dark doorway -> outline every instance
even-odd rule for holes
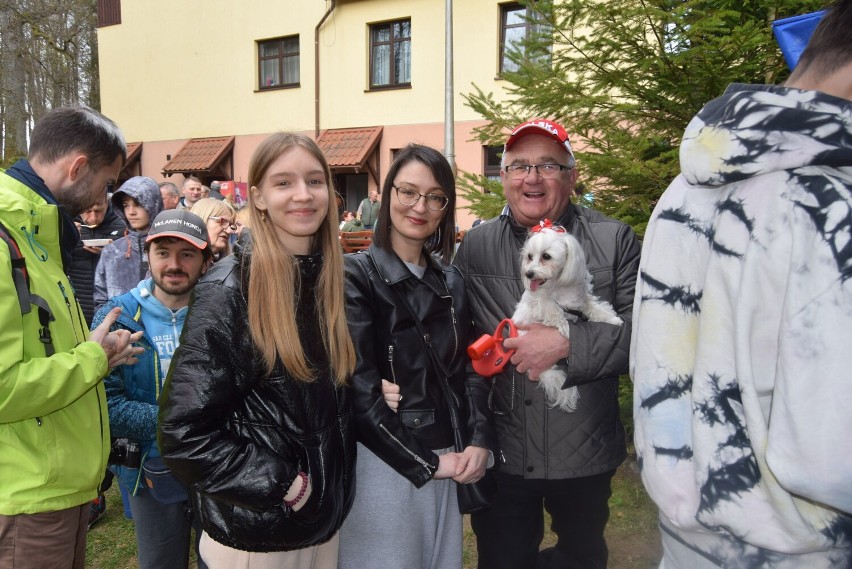
[[[342,199],[342,210],[356,211],[360,202],[368,196],[368,175],[365,173],[357,174],[338,174],[334,176],[335,187]]]

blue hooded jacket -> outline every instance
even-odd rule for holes
[[[148,212],[150,222],[163,210],[163,203],[158,184],[152,178],[137,176],[126,181],[112,196],[112,205],[128,226],[130,232],[125,236],[104,247],[95,273],[94,290],[94,305],[96,310],[105,304],[109,299],[132,289],[141,280],[149,276],[147,258],[144,252],[144,241],[147,235],[147,229],[141,232],[133,230],[123,212],[122,201],[127,195],[133,198]]]
[[[138,345],[144,347],[144,352],[138,356],[138,362],[133,365],[115,366],[105,379],[105,385],[112,437],[124,437],[139,442],[144,461],[159,455],[156,440],[158,399],[167,374],[171,358],[178,344],[188,307],[173,311],[162,304],[152,295],[153,279],[149,278],[139,282],[137,287],[126,293],[113,298],[96,313],[92,324],[93,328],[100,324],[111,309],[117,306],[122,308],[122,312],[111,330],[124,329],[134,332],[144,329],[144,334]],[[123,486],[135,495],[138,488],[141,469],[132,469],[120,466],[111,466]]]

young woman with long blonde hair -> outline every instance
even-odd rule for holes
[[[210,569],[241,567],[247,568],[328,569],[337,567],[337,533],[353,500],[354,442],[350,426],[350,405],[345,387],[356,361],[345,317],[342,253],[338,241],[336,206],[328,163],[314,141],[304,136],[279,132],[265,140],[254,153],[249,167],[251,244],[216,264],[197,286],[178,349],[174,357],[160,407],[159,440],[162,454],[175,475],[189,485],[203,525],[201,556]]]

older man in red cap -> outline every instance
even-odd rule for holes
[[[479,569],[558,568],[594,569],[607,567],[607,549],[603,534],[608,517],[611,477],[626,455],[625,434],[619,415],[617,396],[619,374],[627,373],[634,291],[639,258],[639,244],[631,227],[571,202],[577,178],[576,160],[565,128],[549,119],[535,119],[518,126],[507,139],[502,159],[501,178],[508,204],[501,215],[467,232],[454,261],[465,277],[476,334],[492,333],[500,320],[511,316],[523,291],[518,254],[530,228],[547,219],[566,228],[583,246],[596,296],[611,303],[623,321],[623,326],[580,320],[570,326],[570,341],[553,327],[534,325],[518,338],[506,340],[505,347],[517,350],[506,370],[494,377],[491,401],[504,461],[493,474],[498,488],[490,510],[472,515],[472,526],[477,536]],[[564,388],[578,386],[580,395],[578,408],[571,413],[550,406],[537,382],[540,374],[557,364],[568,374]],[[543,508],[550,513],[557,546],[539,553],[544,530]]]

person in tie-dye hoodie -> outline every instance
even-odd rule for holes
[[[743,568],[836,569],[852,567],[852,382],[852,340],[852,0],[841,0],[827,12],[786,86],[731,85],[723,96],[707,104],[687,127],[680,150],[681,174],[665,192],[654,211],[645,236],[635,298],[631,358],[634,393],[635,444],[646,488],[659,507],[664,553],[661,569]]]

